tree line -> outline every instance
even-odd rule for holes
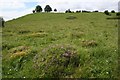
[[[43,10],[41,6],[39,5],[37,5],[35,9],[34,11],[33,9],[33,13],[38,12],[42,12]],[[52,10],[52,8],[48,5],[46,5],[44,9],[45,12],[51,12]],[[58,9],[54,9],[55,13],[57,10]]]
[[[85,13],[89,13],[92,11],[82,10],[77,10],[76,12],[72,11],[69,9],[64,12],[66,13],[82,13],[80,12]],[[46,5],[44,9],[44,13],[45,12],[51,12],[52,11],[57,12],[57,9],[54,9],[54,10],[49,6],[51,5]],[[33,13],[35,13],[42,12],[43,10],[41,6],[39,5],[37,5],[35,9],[34,11],[33,9]],[[106,10],[103,12],[107,15],[111,16],[110,12],[107,10]],[[117,13],[113,10],[111,10],[111,13],[116,13],[116,16],[120,16],[120,12]],[[92,12],[100,12],[97,10],[93,11]]]

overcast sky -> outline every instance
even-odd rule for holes
[[[43,7],[44,9],[45,5],[49,5],[53,8],[52,9],[56,8],[58,11],[59,12],[63,12],[68,9],[71,9],[72,11],[81,10],[92,10],[90,11],[97,10],[102,11],[107,10],[111,11],[112,10],[118,11],[118,4],[119,0],[0,0],[0,16],[2,16],[6,21],[11,19],[15,18],[28,14],[32,13],[32,10],[34,10],[37,4],[38,5],[42,6],[42,9]]]

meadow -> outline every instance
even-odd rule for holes
[[[6,22],[4,28],[2,28],[2,77],[5,78],[60,78],[117,78],[118,76],[118,53],[117,55],[118,49],[118,23],[117,19],[106,19],[112,16],[116,16],[113,12],[111,16],[106,15],[101,12],[97,12],[99,13],[41,13],[29,14],[25,16],[15,19]]]

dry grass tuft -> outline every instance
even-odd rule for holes
[[[26,46],[20,46],[10,49],[9,53],[10,51],[10,57],[13,58],[26,55],[28,51],[29,48]]]
[[[23,51],[21,52],[17,52],[13,54],[9,57],[14,58],[21,56],[25,56],[27,53]]]
[[[84,32],[73,32],[75,33],[71,33],[71,38],[81,38],[84,34]]]
[[[83,40],[82,42],[82,46],[85,47],[90,47],[88,46],[94,47],[92,46],[97,46],[97,42],[93,40],[87,41],[88,40]]]
[[[35,32],[37,33],[33,33],[26,36],[30,37],[44,37],[48,35],[47,33]]]

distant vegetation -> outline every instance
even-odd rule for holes
[[[66,13],[72,13],[70,9],[69,9],[64,12]]]
[[[115,13],[114,9],[113,11],[112,9],[111,13]]]
[[[115,14],[117,15],[115,16],[120,16],[120,12],[119,12]]]
[[[52,8],[48,5],[46,5],[44,9],[45,12],[51,12],[52,10]]]
[[[111,14],[107,11],[109,10],[105,10],[104,12],[106,15],[110,15]]]
[[[57,12],[57,9],[54,9],[55,12]]]
[[[40,5],[37,5],[35,9],[34,11],[33,9],[33,13],[34,13],[37,12],[35,13],[42,12],[43,9],[42,8]],[[45,12],[51,12],[52,10],[52,8],[48,5],[46,5],[44,9]],[[56,12],[57,10],[58,9],[53,10]]]
[[[36,12],[42,12],[42,7],[38,5],[37,5],[35,9]]]
[[[94,10],[96,11],[92,11],[95,12],[100,12],[98,10]]]
[[[43,9],[42,8],[40,5],[37,5],[35,9],[35,10],[32,11],[33,13],[38,12],[42,12]],[[97,10],[93,11],[81,10],[76,10],[78,11],[74,11],[77,13],[82,13],[80,12],[85,13],[96,12],[100,12]],[[44,12],[51,12],[52,10],[52,7],[50,5],[46,5],[44,9]],[[75,12],[73,11],[72,11],[69,9],[64,12],[66,13],[73,13]],[[111,15],[109,11],[107,10],[104,11],[105,14],[110,16]],[[111,13],[117,13],[113,10],[111,10]],[[56,8],[52,11],[56,12],[57,12],[57,9]],[[115,14],[118,15],[119,15],[119,13]]]

